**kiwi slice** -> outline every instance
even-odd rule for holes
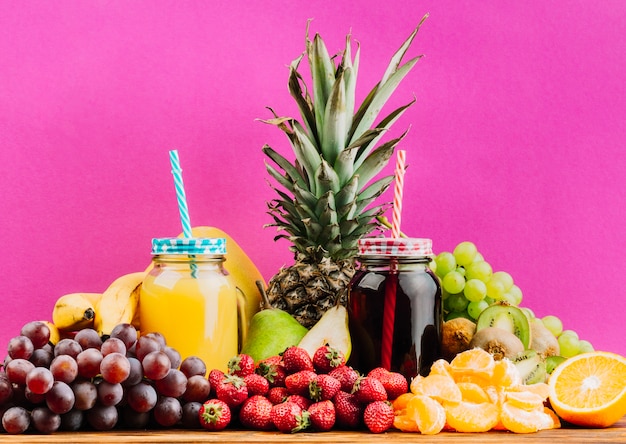
[[[522,382],[525,384],[533,384],[543,382],[545,382],[547,376],[546,365],[545,361],[542,358],[535,350],[527,350],[516,355],[513,359],[513,361],[519,372],[522,378]]]
[[[476,331],[488,327],[496,327],[511,332],[520,339],[525,349],[529,348],[531,341],[531,331],[528,319],[524,313],[520,308],[511,305],[500,303],[495,303],[483,310],[476,321]]]

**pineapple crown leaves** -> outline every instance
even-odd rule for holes
[[[386,191],[393,180],[393,175],[374,180],[389,162],[397,145],[406,136],[407,130],[397,138],[381,143],[382,137],[413,103],[415,99],[391,112],[375,123],[388,99],[421,57],[417,56],[403,63],[403,59],[427,15],[426,15],[393,56],[382,77],[357,108],[355,102],[356,83],[360,57],[360,47],[358,43],[353,57],[351,45],[351,35],[347,34],[345,48],[341,56],[331,56],[318,33],[310,40],[307,24],[305,52],[290,64],[289,90],[299,109],[301,120],[280,116],[270,108],[273,118],[260,121],[276,126],[287,135],[295,157],[293,163],[266,144],[262,150],[269,160],[265,164],[267,172],[284,190],[273,187],[279,196],[268,203],[268,211],[274,221],[269,225],[285,231],[274,239],[286,238],[293,244],[292,250],[302,253],[322,251],[334,259],[350,258],[354,255],[358,239],[378,228],[380,224],[376,218],[384,213],[389,204],[376,204],[376,199]],[[306,55],[310,67],[312,88],[311,93],[299,70],[301,62]]]

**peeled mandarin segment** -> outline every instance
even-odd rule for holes
[[[396,398],[396,399],[392,401],[392,406],[395,412],[396,411],[406,409],[406,406],[409,401],[414,395],[413,393],[404,393],[400,395]]]
[[[446,413],[442,405],[433,399],[427,396],[415,395],[409,402],[407,406],[407,416],[411,417],[416,424],[420,432],[427,435],[436,434],[442,430],[446,423]]]
[[[406,415],[399,415],[394,417],[393,427],[404,432],[419,432],[419,429],[415,421],[410,417]]]
[[[550,401],[552,407],[558,416],[567,421],[577,425],[591,427],[607,427],[613,424],[626,414],[626,358],[610,352],[588,352],[569,358],[557,367],[553,372],[548,382],[550,389]]]
[[[475,383],[471,382],[461,382],[456,385],[460,389],[462,396],[462,401],[468,402],[475,403],[492,402],[488,395],[486,391],[479,385]]]
[[[411,381],[409,385],[409,389],[411,393],[416,393],[415,391],[415,387],[417,387],[420,383],[423,378],[424,380],[424,376],[422,376],[418,374],[418,375],[414,377]]]
[[[548,398],[550,391],[548,384],[544,383],[537,383],[533,384],[528,385],[524,384],[509,389],[509,391],[528,392],[534,393],[540,396],[545,400]]]
[[[559,428],[561,427],[561,423],[559,418],[554,411],[549,408],[544,406],[544,413],[545,413],[552,418],[553,423],[553,427],[551,428]]]
[[[497,406],[489,402],[482,403],[461,402],[457,404],[447,404],[444,406],[446,413],[446,419],[448,424],[458,432],[485,432],[490,430],[499,423],[499,410]]]
[[[518,369],[512,361],[506,358],[496,362],[495,361],[492,379],[493,385],[504,387],[515,387],[522,384],[522,379]]]
[[[423,378],[415,384],[411,386],[412,393],[431,397],[436,400],[442,402],[460,402],[462,398],[460,390],[453,379],[446,376],[434,374]]]
[[[452,373],[451,367],[449,362],[444,359],[438,359],[432,364],[429,375],[436,374],[452,377]]]
[[[475,348],[457,354],[450,363],[450,368],[456,380],[457,375],[481,376],[488,379],[491,379],[495,365],[495,361],[490,353],[480,348]]]
[[[537,394],[529,391],[511,391],[506,393],[505,402],[512,406],[522,409],[527,410],[531,410],[541,408],[543,408],[544,398]]]
[[[505,428],[515,433],[533,433],[540,430],[549,429],[554,427],[554,422],[551,416],[545,412],[543,407],[532,410],[527,410],[516,407],[507,402],[502,405],[500,416],[500,420]]]

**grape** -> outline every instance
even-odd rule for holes
[[[533,311],[530,309],[526,307],[520,307],[521,310],[525,313],[526,317],[530,320],[535,318],[536,317]]]
[[[115,326],[111,332],[110,338],[116,338],[122,340],[126,348],[126,349],[130,349],[136,343],[137,339],[137,331],[135,327],[131,324],[127,323],[123,323]]]
[[[101,405],[106,406],[115,406],[122,400],[124,392],[122,385],[119,383],[110,383],[103,380],[97,386],[98,399]]]
[[[153,380],[163,379],[171,369],[171,363],[168,356],[163,351],[153,351],[145,356],[142,361],[142,365],[145,376]]]
[[[157,401],[157,394],[155,389],[151,385],[146,382],[141,382],[127,389],[127,402],[130,407],[137,412],[148,412],[154,407]]]
[[[72,339],[64,338],[59,341],[54,348],[54,353],[55,357],[61,355],[69,355],[75,359],[82,350],[82,348],[79,343]]]
[[[115,406],[103,406],[99,405],[86,412],[86,419],[90,426],[99,431],[111,430],[117,424],[118,418],[118,412]]]
[[[125,426],[132,429],[144,429],[148,426],[150,419],[151,415],[149,411],[143,412],[138,412],[133,409],[128,405],[125,405],[121,410],[122,419]]]
[[[37,367],[49,367],[53,358],[53,353],[45,348],[39,348],[35,349],[32,355],[29,360]]]
[[[521,290],[517,285],[513,284],[511,287],[505,294],[504,300],[505,300],[511,304],[511,305],[518,306],[520,305],[522,301],[523,295]]]
[[[98,396],[98,392],[95,384],[88,380],[80,380],[74,382],[71,386],[75,398],[74,409],[82,411],[90,409],[95,406]]]
[[[463,266],[468,265],[472,263],[477,253],[477,249],[474,243],[466,241],[460,243],[453,249],[453,254],[457,264]]]
[[[18,406],[14,406],[5,411],[2,417],[2,425],[6,432],[10,434],[19,434],[24,432],[30,427],[31,415],[25,408]]]
[[[567,358],[577,355],[580,351],[580,343],[577,335],[569,334],[562,334],[557,338],[559,345],[560,351],[560,355]]]
[[[41,404],[45,402],[46,396],[45,394],[40,394],[34,393],[27,387],[23,387],[23,395],[25,399],[26,400],[32,404],[35,405]],[[19,389],[22,390],[22,388]]]
[[[483,299],[484,300],[470,302],[467,306],[467,311],[471,318],[472,317],[475,321],[485,308],[486,309],[490,305]]]
[[[161,347],[158,341],[152,337],[146,336],[141,336],[137,341],[135,345],[135,353],[138,360],[143,361],[143,358],[148,354],[154,351],[160,351]]]
[[[159,346],[161,350],[166,346],[166,342],[165,338],[162,333],[156,332],[151,332],[145,335],[145,336],[149,338],[155,339],[159,345]]]
[[[143,378],[143,369],[140,361],[136,358],[132,357],[128,357],[130,368],[129,376],[127,378],[123,383],[124,386],[131,386],[135,385],[140,382]]]
[[[200,428],[199,416],[199,412],[202,405],[202,402],[186,402],[182,407],[182,414],[181,423],[184,428],[189,429],[193,429]]]
[[[465,278],[465,268],[463,267],[457,267],[455,271]]]
[[[119,353],[125,355],[127,351],[126,345],[121,339],[117,338],[113,338],[109,337],[108,339],[104,341],[101,347],[101,351],[104,357],[105,356],[111,353]]]
[[[486,283],[487,295],[488,296],[497,301],[503,300],[505,296],[506,290],[503,283],[497,279],[492,278]]]
[[[103,358],[102,353],[97,349],[93,348],[89,348],[79,353],[76,359],[78,367],[78,373],[81,377],[88,378],[92,378],[96,376],[100,373],[100,365]]]
[[[171,427],[178,423],[182,417],[182,407],[178,399],[171,397],[163,396],[158,401],[153,411],[153,415],[156,422],[160,425],[166,427]]]
[[[465,284],[465,279],[463,275],[456,271],[451,271],[445,275],[442,281],[442,286],[448,293],[452,294],[456,294],[462,292],[464,288]]]
[[[0,406],[7,402],[12,398],[13,392],[13,388],[11,383],[4,373],[0,373]]]
[[[460,312],[465,311],[467,307],[469,302],[462,293],[458,294],[452,294],[447,298],[445,302],[445,306],[448,311],[456,312]]]
[[[30,361],[23,359],[19,358],[17,359],[13,359],[5,365],[5,370],[6,374],[10,382],[19,385],[24,386],[26,383],[26,378],[29,372],[33,370],[36,367]]]
[[[473,321],[473,320],[466,310],[465,311],[459,312],[451,312],[446,315],[445,320],[446,321],[457,318],[462,317]]]
[[[193,375],[187,379],[186,389],[182,396],[185,401],[190,402],[196,401],[197,402],[203,402],[208,399],[211,390],[211,386],[208,380],[202,375]]]
[[[84,418],[84,414],[82,410],[73,409],[68,412],[62,415],[61,416],[61,425],[60,429],[66,431],[76,431],[80,430],[83,424]]]
[[[50,370],[46,368],[42,367],[36,367],[29,372],[26,378],[26,386],[32,393],[42,395],[48,392],[52,387],[54,382],[54,378]]]
[[[61,414],[68,412],[74,406],[75,400],[74,394],[70,386],[63,382],[59,381],[55,381],[52,388],[46,393],[46,403],[49,409],[56,413]]]
[[[485,283],[478,279],[470,279],[466,281],[463,291],[464,296],[471,302],[476,302],[480,301],[484,299],[487,291]]]
[[[541,319],[545,327],[557,338],[563,331],[563,325],[561,320],[556,316],[552,315],[548,315],[541,318]]]
[[[30,339],[25,336],[22,335],[11,338],[8,344],[8,355],[13,359],[24,359],[28,360],[32,355],[34,351],[34,346]]]
[[[176,369],[178,369],[181,363],[181,356],[179,352],[175,349],[174,348],[169,346],[165,346],[163,349],[163,352],[166,353],[170,360],[171,364],[171,368]]]
[[[85,328],[78,331],[74,337],[74,340],[79,343],[79,344],[84,351],[89,348],[93,348],[100,349],[102,345],[102,340],[97,331],[91,328]]]
[[[29,338],[35,349],[40,349],[46,345],[49,341],[50,337],[50,330],[48,326],[43,322],[39,321],[31,321],[24,325],[21,329],[20,334]]]
[[[578,334],[573,330],[567,329],[568,330],[563,330],[563,331],[559,337],[564,335],[567,336],[572,336],[577,339],[580,339]]]
[[[180,366],[180,370],[189,378],[194,375],[206,376],[206,372],[207,370],[206,365],[202,359],[196,356],[189,356],[183,360]]]
[[[492,275],[492,269],[491,265],[483,260],[473,262],[465,267],[466,273],[465,275],[466,279],[478,279],[484,282],[484,283],[488,282]]]
[[[496,280],[501,282],[503,284],[505,291],[507,291],[513,286],[514,282],[512,276],[508,273],[504,271],[498,271],[493,273],[492,278]]]
[[[120,383],[126,380],[129,376],[131,369],[131,365],[128,358],[122,354],[117,352],[113,352],[106,355],[102,360],[100,364],[100,372],[104,380],[113,383]]]
[[[187,378],[181,371],[174,368],[171,368],[165,377],[155,381],[155,387],[160,394],[162,395],[176,398],[181,396],[185,393],[187,386]]]
[[[52,433],[56,431],[60,428],[61,424],[61,418],[59,414],[53,412],[49,409],[45,407],[36,407],[31,413],[31,421],[33,425],[36,430],[42,433]]]
[[[456,269],[457,265],[453,254],[448,252],[442,252],[435,257],[436,269],[436,273],[441,279],[450,272]]]
[[[64,382],[68,384],[72,383],[76,378],[78,374],[78,365],[76,361],[72,356],[68,355],[59,355],[53,359],[50,365],[50,369],[53,376],[55,380],[59,381]]]
[[[594,347],[593,346],[589,341],[585,340],[579,340],[579,353],[593,352],[594,351]]]

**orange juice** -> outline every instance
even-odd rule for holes
[[[153,239],[153,262],[154,266],[145,279],[142,286],[139,306],[141,329],[141,333],[158,332],[164,335],[168,345],[174,347],[181,355],[182,359],[192,355],[202,358],[208,369],[219,369],[226,372],[228,360],[238,353],[238,322],[236,290],[224,269],[225,239]]]

